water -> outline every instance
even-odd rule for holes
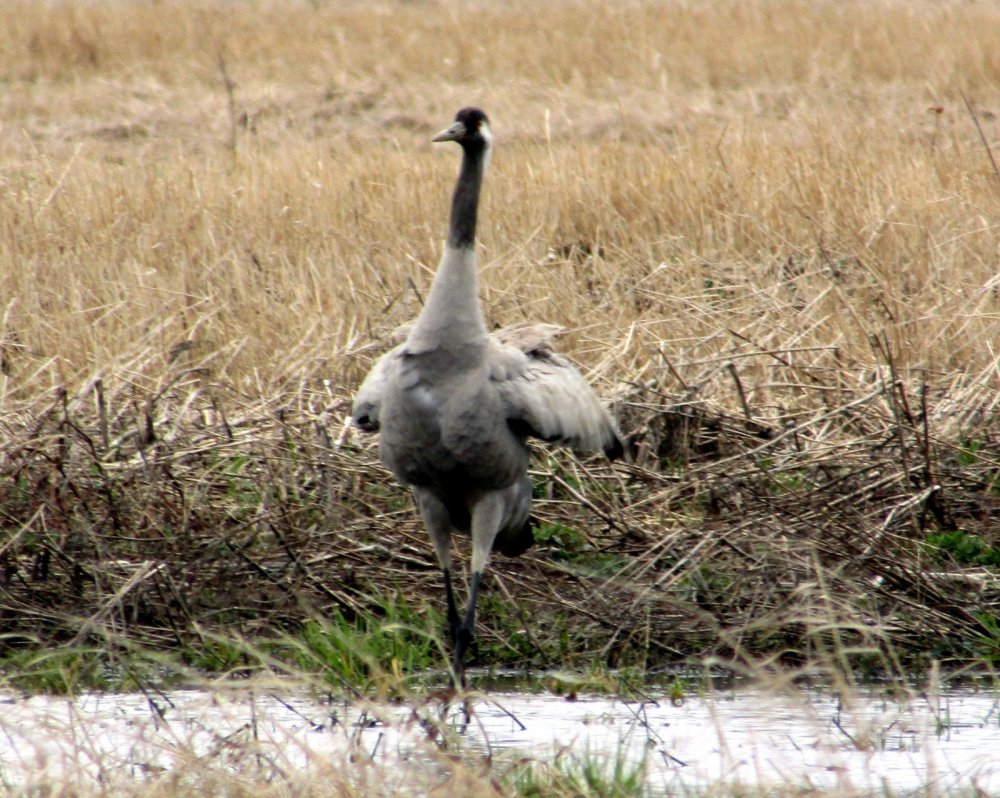
[[[650,786],[674,789],[722,783],[746,785],[794,784],[813,787],[896,792],[932,787],[942,793],[977,787],[987,794],[1000,794],[1000,724],[997,696],[954,690],[935,701],[889,702],[872,694],[858,694],[848,705],[828,694],[810,693],[776,696],[750,690],[685,701],[682,705],[625,704],[600,698],[568,704],[552,697],[498,697],[526,728],[520,730],[499,712],[485,713],[484,726],[494,746],[532,747],[553,738],[563,745],[613,753],[622,746],[635,761],[645,753]]]
[[[330,762],[384,764],[386,787],[415,784],[415,771],[441,768],[440,750],[461,751],[467,760],[516,758],[578,760],[589,756],[644,764],[650,788],[664,792],[723,785],[793,785],[810,788],[899,793],[1000,795],[1000,696],[993,692],[950,690],[935,696],[891,700],[874,691],[854,693],[849,700],[821,690],[776,694],[748,688],[692,696],[676,706],[668,700],[637,702],[599,696],[583,696],[574,701],[552,696],[500,691],[479,697],[467,728],[457,707],[441,722],[439,705],[416,707],[399,704],[325,704],[300,693],[256,690],[180,691],[161,694],[90,694],[74,698],[0,695],[0,784],[104,785],[151,777],[194,762],[235,773],[252,766],[257,773],[305,773]]]

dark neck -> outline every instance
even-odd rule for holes
[[[463,143],[463,157],[461,167],[453,195],[448,236],[448,243],[455,248],[474,248],[477,217],[477,211],[486,160],[486,143],[481,141]]]

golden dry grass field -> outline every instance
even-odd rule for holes
[[[593,478],[575,460],[538,466],[564,493],[541,505],[551,540],[572,528],[580,551],[616,552],[628,560],[602,628],[599,656],[662,634],[661,654],[811,648],[811,618],[846,625],[876,649],[901,629],[954,653],[950,633],[985,637],[967,655],[1000,651],[990,570],[973,575],[982,590],[940,610],[966,566],[985,569],[997,550],[997,408],[1000,407],[1000,7],[986,1],[43,2],[20,0],[0,4],[0,461],[6,486],[0,547],[8,627],[43,616],[58,638],[80,643],[79,618],[48,611],[67,602],[96,628],[134,626],[169,644],[183,625],[233,607],[233,568],[264,569],[275,595],[242,603],[248,614],[293,613],[307,587],[318,603],[361,609],[361,582],[376,565],[351,551],[351,540],[384,532],[386,541],[406,540],[413,557],[426,558],[417,577],[391,565],[403,543],[385,542],[386,570],[403,590],[438,591],[428,551],[402,495],[375,466],[372,446],[343,426],[351,393],[393,329],[417,313],[441,251],[456,148],[428,142],[460,106],[478,104],[491,114],[497,144],[480,215],[481,292],[489,322],[556,321],[570,329],[562,345],[605,395],[619,398],[623,424],[639,445],[639,459]],[[979,560],[927,562],[926,535],[967,534],[979,541]],[[658,425],[672,407],[726,439],[686,449]],[[293,454],[321,447],[314,481],[299,482]],[[513,565],[507,578],[526,592],[546,558]],[[662,613],[621,634],[620,606]],[[578,578],[565,606],[584,606],[600,583]],[[322,518],[304,515],[316,484],[324,486]],[[184,580],[162,565],[191,566],[192,551],[206,564]],[[273,558],[290,557],[300,570],[291,588]],[[193,587],[221,593],[203,617]],[[225,525],[238,557],[209,536]],[[540,591],[528,606],[560,604]]]
[[[14,2],[0,9],[3,213],[2,278],[5,397],[20,397],[126,366],[155,384],[171,346],[197,340],[218,371],[246,390],[269,389],[292,371],[327,375],[346,394],[368,361],[351,355],[415,313],[439,254],[457,154],[427,141],[461,105],[479,104],[491,114],[499,138],[482,224],[483,296],[491,322],[549,319],[575,329],[568,348],[610,388],[617,381],[660,377],[666,357],[686,378],[708,361],[754,351],[729,328],[811,367],[876,366],[869,336],[887,334],[901,365],[948,379],[997,380],[1000,181],[974,123],[995,147],[1000,109],[1000,12],[989,3],[577,3],[418,3]],[[794,391],[769,385],[761,360],[747,363],[757,402],[794,401]],[[233,85],[231,106],[219,60]]]

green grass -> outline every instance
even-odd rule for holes
[[[975,616],[983,631],[972,638],[972,644],[975,656],[994,666],[1000,664],[1000,619],[995,613],[987,612],[976,612]]]
[[[0,659],[0,686],[30,693],[72,695],[87,691],[107,691],[124,692],[147,688],[152,685],[162,688],[178,685],[183,679],[186,669],[176,654],[109,646],[96,647],[70,646],[56,647],[43,645],[36,642],[28,647],[9,650]]]
[[[525,798],[548,798],[558,796],[578,798],[643,798],[654,794],[646,783],[646,761],[631,762],[622,751],[609,756],[592,752],[557,755],[551,763],[535,760],[516,770],[510,778],[510,782],[516,794]]]
[[[311,618],[296,635],[273,642],[267,647],[273,655],[305,673],[316,676],[332,687],[382,695],[400,695],[433,677],[433,672],[441,670],[448,661],[444,641],[445,619],[442,613],[428,607],[415,608],[398,596],[385,599],[381,606],[381,612],[350,618],[341,611],[335,611],[326,618]]]
[[[928,534],[925,541],[930,552],[940,561],[945,562],[949,560],[962,565],[976,565],[990,567],[1000,567],[1000,547],[991,545],[978,535],[968,533],[959,529]]]
[[[248,670],[256,670],[257,657],[254,656],[252,649],[242,641],[213,636],[201,636],[197,641],[193,641],[186,646],[183,651],[185,662],[198,673],[207,674],[236,674]]]
[[[198,682],[207,678],[271,673],[309,680],[341,692],[381,695],[403,695],[416,686],[427,684],[447,663],[444,615],[427,606],[413,607],[398,595],[381,600],[377,612],[368,612],[353,618],[338,610],[325,617],[313,616],[294,632],[251,639],[216,633],[204,633],[187,639],[182,647],[168,654],[122,641],[101,646],[55,646],[21,638],[9,641],[6,654],[0,660],[0,684],[32,693],[76,694],[88,690],[124,691],[149,688],[164,689],[186,681]]]

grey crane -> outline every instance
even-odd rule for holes
[[[379,359],[357,392],[352,413],[353,421],[361,430],[380,433],[380,459],[402,484],[411,486],[444,576],[449,629],[454,645],[453,675],[464,683],[464,656],[473,636],[476,604],[483,572],[492,550],[512,557],[521,554],[533,544],[530,514],[532,487],[528,474],[528,436],[565,444],[580,452],[604,452],[611,460],[623,454],[623,444],[616,425],[579,372],[552,349],[551,340],[560,328],[554,325],[522,325],[488,333],[478,295],[475,236],[480,191],[493,140],[487,115],[477,108],[463,108],[452,125],[432,138],[436,142],[456,141],[464,152],[453,195],[447,242],[424,307],[402,342]],[[472,534],[471,578],[466,613],[459,617],[452,584],[451,532]]]

